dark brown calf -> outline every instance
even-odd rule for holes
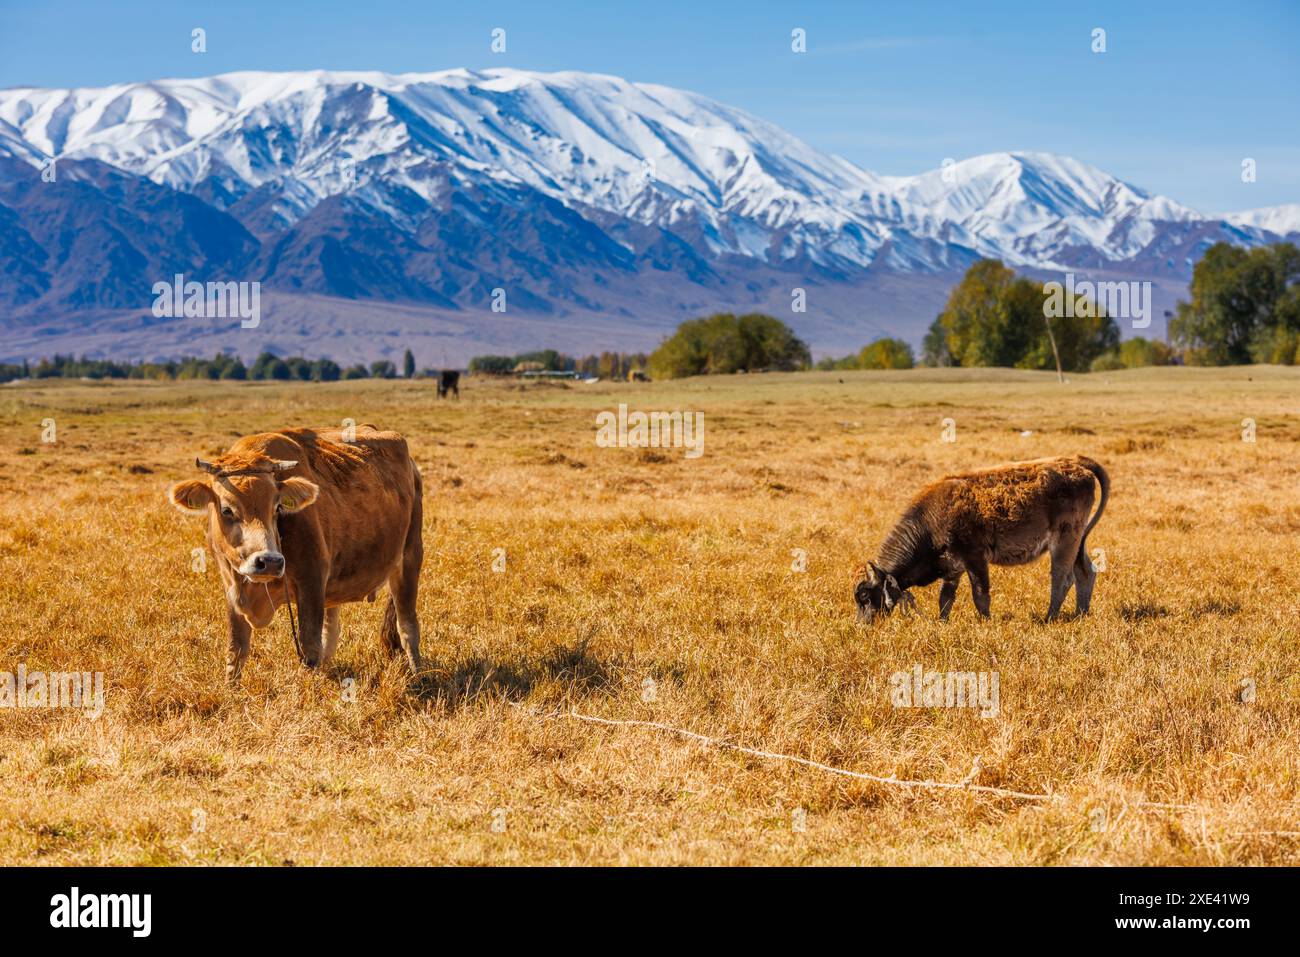
[[[1110,482],[1103,466],[1081,455],[1009,464],[947,477],[924,488],[912,501],[884,542],[877,560],[857,572],[854,595],[860,619],[868,621],[901,605],[914,605],[909,589],[941,580],[940,618],[948,619],[962,573],[968,575],[975,607],[982,617],[990,616],[989,565],[1026,565],[1048,552],[1051,559],[1051,596],[1046,620],[1054,620],[1071,586],[1075,587],[1077,613],[1087,614],[1096,575],[1086,550],[1086,538],[1105,510]],[[1100,504],[1089,520],[1094,498],[1094,483],[1100,487]]]

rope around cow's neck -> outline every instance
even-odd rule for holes
[[[296,622],[289,581],[287,576],[284,581],[285,595],[285,603],[288,608],[290,620],[291,634],[297,656],[301,663],[306,664],[306,657],[302,647],[298,628]],[[274,612],[275,604],[269,593],[269,584],[263,582],[265,592]]]

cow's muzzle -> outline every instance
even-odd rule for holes
[[[239,568],[239,573],[249,579],[256,581],[268,581],[278,579],[283,576],[285,568],[285,560],[282,554],[272,551],[262,551],[248,557]]]

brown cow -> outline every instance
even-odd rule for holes
[[[868,622],[900,605],[915,606],[909,589],[943,579],[939,599],[940,618],[947,620],[963,572],[968,575],[977,612],[986,619],[990,613],[988,565],[1026,565],[1047,552],[1051,558],[1051,598],[1046,620],[1054,620],[1072,584],[1075,588],[1076,613],[1088,612],[1096,574],[1086,550],[1086,538],[1103,513],[1109,493],[1109,479],[1104,467],[1082,455],[1015,463],[947,477],[924,488],[912,501],[887,538],[876,561],[857,571],[854,596],[860,618]],[[1088,520],[1094,499],[1094,480],[1101,490],[1097,512]]]
[[[310,669],[331,660],[340,632],[339,605],[369,599],[387,583],[389,594],[382,635],[389,650],[403,649],[413,673],[421,667],[416,601],[422,558],[422,479],[401,435],[364,425],[350,430],[301,428],[243,437],[214,462],[195,461],[213,479],[181,481],[170,489],[171,502],[186,513],[208,516],[208,539],[224,585],[230,629],[226,676],[236,683],[248,653],[252,628],[265,628],[286,599],[297,605],[300,630],[298,654]]]

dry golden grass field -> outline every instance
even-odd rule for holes
[[[0,864],[1300,864],[1300,490],[1300,369],[1258,367],[1223,370],[1169,368],[1073,377],[991,370],[759,375],[631,385],[466,381],[461,401],[435,401],[432,382],[15,384],[0,391],[0,670],[103,671],[107,706],[97,721],[69,709],[0,709]],[[413,680],[379,646],[383,601],[345,608],[339,653],[330,668],[310,673],[296,662],[284,613],[256,634],[240,688],[224,686],[225,610],[215,566],[191,570],[205,527],[168,504],[165,490],[242,435],[292,425],[338,425],[348,418],[404,432],[425,478],[426,557],[419,604],[427,673]],[[1090,618],[1045,624],[1048,564],[992,569],[993,622],[978,622],[964,582],[952,622],[937,622],[937,585],[919,591],[919,614],[864,628],[853,617],[851,569],[873,555],[908,498],[924,483],[956,470],[1059,453],[1087,453],[1109,468],[1113,497],[1088,546],[1105,551]],[[596,447],[595,415],[625,402],[633,409],[703,411],[705,454]],[[991,718],[967,708],[893,708],[889,675],[920,665],[927,670],[997,672],[1001,707]],[[569,714],[658,722],[738,744],[885,777],[961,783],[979,758],[974,784],[1052,796],[1036,802],[982,791],[899,787],[725,749],[649,727],[583,723]],[[953,419],[957,441],[941,442],[942,420]],[[54,419],[56,442],[41,441],[44,419]],[[1246,418],[1256,422],[1256,442],[1242,441]]]

